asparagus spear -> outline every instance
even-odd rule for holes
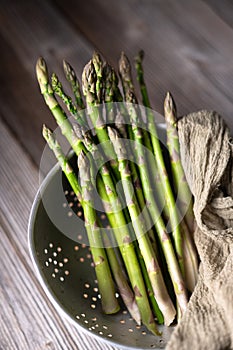
[[[85,148],[78,138],[74,132],[72,125],[68,119],[67,116],[60,106],[58,102],[55,97],[52,87],[49,83],[48,72],[45,60],[43,58],[39,58],[36,65],[36,69],[37,77],[41,92],[43,96],[45,101],[53,115],[63,134],[66,138],[77,155],[81,150],[85,150]]]
[[[43,125],[42,132],[43,136],[51,150],[52,150],[61,168],[70,184],[80,203],[82,202],[81,189],[81,188],[76,175],[74,171],[62,150],[61,147],[52,131],[45,125]]]
[[[142,65],[142,61],[144,57],[144,51],[142,50],[141,49],[135,59],[135,63],[137,74],[137,80],[138,80],[141,92],[143,105],[146,107],[151,108],[146,86],[144,79],[144,75]]]
[[[151,179],[154,183],[156,192],[156,196],[158,200],[159,209],[162,210],[164,206],[164,192],[161,185],[160,179],[158,175],[158,171],[156,163],[153,156],[153,149],[149,134],[142,118],[138,118],[138,124],[140,121],[141,132],[143,135],[143,144],[149,151],[146,156],[147,160],[147,164],[149,164],[150,168]],[[123,52],[119,61],[119,69],[122,85],[125,86],[124,92],[125,100],[127,97],[127,102],[134,104],[138,104],[137,99],[134,92],[133,83],[131,73],[131,68],[130,63],[126,55]],[[134,138],[132,130],[132,126],[128,125],[128,133],[130,138],[132,139]],[[139,116],[141,110],[137,110],[138,116]],[[130,84],[126,83],[130,80]],[[167,219],[169,216],[167,214]],[[124,81],[127,79],[127,82]]]
[[[67,107],[68,111],[70,111],[70,112],[79,125],[83,125],[81,126],[87,130],[88,129],[89,129],[86,118],[85,112],[84,110],[80,110],[78,111],[71,98],[71,97],[66,94],[60,81],[55,73],[53,73],[51,79],[52,87],[55,94],[59,96]]]
[[[66,78],[71,85],[74,96],[75,96],[76,102],[78,109],[85,109],[85,106],[82,98],[80,84],[75,72],[71,65],[66,61],[64,59],[63,63],[63,67]]]
[[[92,59],[93,64],[96,74],[96,91],[97,99],[96,101],[98,104],[102,102],[103,88],[103,62],[100,56],[97,52],[94,52]]]
[[[139,247],[138,244],[135,243],[135,247],[141,268],[142,273],[144,278],[145,283],[149,298],[150,303],[153,311],[156,317],[158,324],[164,324],[164,318],[162,313],[155,298],[152,285],[150,280],[144,260]]]
[[[147,235],[145,235],[146,232],[144,219],[140,215],[140,209],[136,197],[133,195],[131,199],[130,180],[131,175],[127,158],[127,154],[123,143],[114,129],[108,127],[108,132],[117,154],[119,165],[119,169],[122,179],[123,187],[129,211],[134,229],[139,245],[143,257],[145,262],[152,286],[156,301],[157,301],[158,305],[164,316],[164,321],[166,325],[170,325],[174,319],[176,312],[168,293],[163,278],[155,253],[151,245]]]
[[[156,316],[159,323],[162,324],[164,321],[163,316],[154,297],[152,286],[146,269],[145,264],[137,244],[135,246],[136,251],[139,258],[139,262],[142,270],[149,296],[153,310]],[[146,206],[145,208],[145,203],[142,190],[138,176],[136,170],[134,163],[131,163],[130,166],[132,170],[132,177],[133,183],[135,187],[137,197],[139,201],[140,206],[143,211],[143,215],[146,222],[146,227],[151,227],[151,221]],[[93,158],[100,164],[104,164],[105,162],[102,155],[98,152],[97,148],[90,138],[86,134],[85,139],[85,144],[87,148],[91,153]],[[106,175],[111,176],[107,168],[103,168],[106,169],[102,172],[102,176],[105,181],[105,186],[109,189],[115,190],[113,187],[113,181],[111,178],[107,180]],[[148,233],[152,246],[156,254],[157,251],[157,246],[155,240],[154,233],[151,228],[147,233]],[[117,195],[118,194],[114,193],[115,197],[117,201]],[[85,133],[82,133],[78,130],[79,135]],[[96,168],[99,168],[98,164]]]
[[[152,222],[149,214],[147,209],[145,205],[145,201],[141,185],[134,162],[130,162],[130,164],[129,164],[132,174],[132,179],[136,194],[141,210],[143,210],[143,215],[146,223],[146,227],[148,227],[148,232],[147,232],[149,236],[155,252],[157,251],[156,243],[153,230],[152,227]],[[88,150],[93,152],[93,143],[90,139],[90,138],[86,137],[86,141],[85,144],[88,149]],[[84,134],[86,133],[82,132],[80,126],[76,126],[75,131],[80,135]],[[123,123],[122,128],[126,129],[125,128],[125,125]],[[103,158],[101,164],[105,164]],[[131,159],[132,159],[132,155],[129,155]],[[115,89],[115,87],[113,91],[114,93]]]
[[[175,246],[176,252],[178,258],[181,271],[184,277],[184,269],[183,252],[181,231],[180,224],[179,216],[177,211],[174,197],[165,165],[158,135],[157,130],[153,116],[149,108],[147,112],[148,122],[148,128],[150,131],[151,140],[154,154],[155,154],[158,171],[164,192],[164,195],[166,202],[165,210],[167,208],[169,215]],[[143,72],[142,61],[143,57],[142,53],[138,55],[136,62],[137,74],[140,85],[142,95],[145,106],[150,108],[150,104],[148,95],[146,87],[143,76]]]
[[[194,245],[193,240],[190,234],[194,229],[194,216],[192,206],[193,206],[192,199],[192,195],[185,177],[184,171],[181,163],[180,154],[178,134],[176,126],[177,124],[177,115],[176,106],[172,95],[168,92],[166,95],[164,103],[164,113],[167,129],[167,144],[171,161],[171,166],[176,192],[177,190],[181,214],[184,219],[181,223],[181,228],[183,228],[184,246],[184,253],[185,257],[184,262],[185,273],[187,286],[190,291],[193,291],[197,281],[198,271],[198,261],[197,252]]]
[[[114,78],[114,71],[110,64],[109,64],[106,62],[103,68],[103,76],[104,80],[103,85],[103,100],[105,103],[114,102],[115,97],[114,95],[114,91],[116,82]],[[118,78],[116,77],[115,77],[116,79]]]
[[[53,72],[51,79],[51,85],[53,89],[53,90],[62,100],[67,107],[71,114],[76,115],[77,115],[77,109],[72,100],[70,96],[67,95],[64,91],[61,83],[58,78],[58,76],[54,73]]]
[[[164,105],[164,115],[166,123],[167,137],[167,144],[170,156],[171,162],[171,166],[176,192],[178,190],[181,214],[184,217],[190,231],[193,232],[194,224],[194,216],[192,206],[192,195],[189,188],[184,172],[181,162],[180,155],[179,142],[177,128],[177,117],[176,106],[172,95],[168,92],[165,98]]]
[[[86,128],[88,127],[86,119],[84,110],[82,110],[78,111],[72,100],[70,96],[67,95],[64,91],[63,87],[56,74],[54,73],[53,73],[51,78],[51,82],[53,90],[55,93],[55,94],[59,96],[67,107],[67,108],[75,119],[79,124]]]
[[[82,203],[84,212],[85,224],[93,259],[95,265],[95,269],[97,277],[99,289],[101,296],[103,311],[108,314],[115,313],[120,309],[116,298],[113,298],[114,292],[114,286],[106,254],[103,248],[103,243],[101,237],[101,232],[97,224],[97,218],[92,199],[93,186],[91,182],[91,179],[88,159],[82,150],[78,158],[78,166],[80,174],[80,185],[82,189]]]
[[[141,179],[142,184],[145,197],[147,200],[147,206],[151,216],[153,218],[158,236],[163,249],[164,254],[166,259],[169,271],[173,284],[174,289],[182,314],[186,310],[187,304],[187,294],[185,289],[185,285],[176,257],[171,241],[165,227],[164,223],[157,206],[154,195],[149,174],[144,151],[144,147],[142,143],[142,134],[138,126],[138,116],[136,111],[134,105],[129,105],[129,112],[131,117],[133,133],[135,138],[135,142],[137,142],[137,146],[135,146],[135,153],[137,158],[137,162]],[[126,98],[130,100],[130,95],[134,93],[129,92],[129,97]]]
[[[104,80],[103,85],[103,101],[105,104],[105,106],[107,114],[107,121],[106,119],[107,124],[115,122],[116,110],[114,103],[114,87],[113,72],[113,68],[107,63],[105,63],[103,70],[103,76]]]
[[[119,72],[121,77],[124,94],[129,90],[133,92],[134,92],[134,86],[132,81],[131,70],[131,66],[128,58],[123,51],[121,53],[119,68]]]
[[[195,287],[197,283],[198,275],[198,257],[196,248],[192,237],[187,226],[185,220],[181,221],[181,226],[183,238],[184,260],[184,264],[185,280],[187,288],[190,292],[193,292]]]
[[[113,67],[111,67],[107,62],[104,67],[104,101],[107,105],[108,114],[108,121],[109,121],[113,123],[115,122],[115,126],[118,130],[120,132],[121,136],[127,138],[127,132],[125,126],[124,119],[122,113],[121,104],[119,109],[118,107],[120,106],[116,103],[114,105],[114,102],[122,102],[123,100],[121,93],[118,86],[118,78],[116,73]],[[111,111],[111,113],[108,112]]]
[[[86,97],[86,101],[89,108],[89,115],[96,132],[96,134],[100,144],[102,144],[103,149],[106,155],[111,162],[111,166],[113,170],[115,176],[118,181],[119,177],[118,167],[114,150],[110,142],[108,134],[106,129],[106,125],[101,114],[101,110],[98,106],[98,98],[97,96],[103,94],[96,89],[101,87],[101,85],[97,83],[97,75],[92,59],[84,68],[82,76],[82,84],[84,96]]]
[[[96,224],[97,220],[96,213],[93,207],[91,196],[92,188],[90,184],[90,172],[88,168],[87,158],[85,158],[83,152],[80,153],[79,162],[79,166],[81,181],[81,186],[80,186],[76,175],[62,151],[60,146],[50,130],[44,125],[43,128],[43,135],[49,146],[53,151],[61,167],[77,197],[82,205],[84,210],[85,223],[94,263],[95,265],[95,270],[98,282],[100,292],[103,311],[107,314],[116,313],[119,309],[119,305],[115,295],[115,290],[106,254],[103,248],[103,244],[99,228]]]
[[[167,95],[165,102],[165,119],[167,114],[168,121],[167,125],[169,144],[170,145],[169,150],[170,154],[174,155],[176,160],[179,164],[173,169],[173,160],[172,165],[173,173],[176,181],[176,185],[179,181],[185,181],[185,185],[178,189],[182,191],[181,196],[181,203],[183,203],[186,210],[189,203],[187,215],[190,229],[193,227],[193,217],[191,198],[191,194],[184,176],[183,169],[180,162],[179,153],[179,148],[177,131],[173,130],[176,124],[175,115],[176,111],[174,103],[171,96]],[[184,256],[185,254],[184,265],[184,269],[185,279],[187,287],[192,292],[196,284],[198,272],[198,262],[196,250],[186,226],[185,227],[185,223],[181,222],[181,227],[183,234],[184,241],[183,242]],[[137,78],[139,82],[143,101],[143,103],[146,107],[150,107],[150,104],[144,79],[143,71],[142,66],[142,60],[144,55],[143,51],[140,51],[136,59]],[[161,192],[157,186],[159,196],[161,196]],[[168,216],[167,206],[165,210],[167,218]]]
[[[130,234],[128,230],[121,204],[116,192],[114,183],[111,174],[107,165],[98,166],[98,164],[105,164],[103,157],[96,146],[91,139],[85,138],[85,144],[87,148],[91,153],[97,164],[97,168],[99,168],[108,197],[107,199],[109,202],[115,217],[114,223],[111,226],[117,228],[116,234],[116,238],[122,253],[131,282],[132,285],[136,294],[136,299],[140,310],[143,323],[153,332],[158,333],[153,322],[151,320],[152,316],[148,300],[147,295],[141,274],[140,268],[134,250],[133,245],[129,242],[131,242]],[[162,318],[160,310],[154,304],[154,309],[156,313],[157,318],[161,321]],[[107,213],[109,210],[109,205],[107,208]],[[132,273],[132,266],[134,271]]]
[[[135,250],[134,244],[131,241],[130,233],[128,230],[126,222],[124,217],[118,216],[115,212],[115,208],[111,204],[111,199],[106,193],[105,186],[100,186],[97,182],[97,187],[104,204],[105,211],[111,226],[113,229],[119,248],[126,268],[132,288],[134,292],[136,301],[138,306],[143,324],[150,330],[153,334],[160,335],[160,334],[154,324],[152,312],[151,312],[143,277]]]
[[[130,287],[126,277],[122,269],[122,266],[120,265],[116,255],[114,249],[108,247],[111,247],[111,242],[106,232],[105,231],[102,233],[104,245],[107,246],[106,251],[111,269],[113,274],[114,279],[118,288],[120,294],[124,303],[133,319],[135,320],[138,325],[140,325],[141,321],[140,311],[137,304],[134,293]]]
[[[149,214],[147,208],[145,208],[145,201],[141,185],[140,179],[138,175],[136,167],[133,161],[129,165],[131,172],[132,176],[132,180],[135,188],[137,199],[140,207],[143,212],[147,227],[152,227],[152,222]],[[119,71],[121,78],[122,84],[124,87],[124,92],[130,90],[134,91],[131,74],[131,70],[129,61],[123,51],[121,55],[119,67]],[[123,124],[126,133],[133,142],[134,138],[131,125],[127,124]],[[153,245],[154,250],[157,251],[155,239],[153,229],[149,229],[148,234]],[[120,90],[116,86],[114,90],[115,91],[114,95],[118,97],[119,101],[122,102],[123,100]],[[118,107],[120,108],[120,112],[122,116],[125,116],[127,112],[122,104]],[[145,141],[146,146],[148,146],[149,137],[148,139],[146,136]],[[123,134],[120,129],[120,134]],[[131,157],[130,153],[128,157]]]

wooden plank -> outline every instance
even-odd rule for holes
[[[231,0],[221,0],[221,2],[220,2],[217,0],[203,0],[212,10],[214,12],[226,23],[231,27],[233,28],[233,4]]]
[[[1,156],[0,179],[0,189],[1,193],[0,200],[0,281],[0,349],[20,350],[43,349],[53,350],[58,349],[64,350],[77,349],[81,350],[98,349],[111,350],[113,348],[82,333],[72,326],[58,314],[45,295],[36,277],[29,254],[27,238],[27,224],[32,201],[38,186],[38,171],[0,120],[0,152]]]
[[[5,121],[18,137],[20,142],[28,151],[34,161],[39,165],[44,143],[41,134],[41,127],[44,122],[54,128],[56,125],[40,94],[35,74],[35,67],[36,61],[39,56],[45,57],[49,67],[50,73],[55,70],[64,82],[62,67],[62,60],[65,58],[76,67],[79,75],[83,66],[89,59],[92,51],[91,46],[78,34],[73,29],[53,7],[47,2],[42,2],[38,0],[32,1],[28,0],[24,1],[11,0],[13,1],[2,1],[0,15],[0,40],[1,62],[0,78],[1,82],[0,91],[0,109],[2,117]]]
[[[60,0],[54,1],[61,11],[74,26],[84,34],[89,41],[103,53],[115,66],[121,50],[125,50],[131,59],[139,48],[143,48],[147,55],[145,61],[145,73],[154,108],[162,113],[163,98],[166,90],[171,90],[176,99],[180,115],[200,109],[214,109],[221,113],[227,120],[232,129],[233,123],[231,116],[233,108],[233,48],[230,44],[233,40],[233,30],[224,21],[201,0],[189,1],[182,0],[178,1],[160,0],[143,2],[139,0],[115,1],[90,0],[85,2],[69,1],[69,6]],[[233,12],[231,8],[229,16],[233,16]]]

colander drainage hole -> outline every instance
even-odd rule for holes
[[[68,259],[67,257],[63,258],[59,258],[60,255],[63,249],[59,246],[55,247],[53,243],[51,241],[48,245],[48,247],[44,249],[44,254],[49,256],[45,262],[45,266],[49,268],[49,267],[52,268],[51,276],[54,278],[58,277],[61,283],[65,281],[65,277],[67,277],[70,273],[68,269],[63,270],[64,264],[67,264],[69,260]]]

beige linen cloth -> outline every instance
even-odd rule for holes
[[[199,277],[197,285],[191,298],[187,309],[180,323],[175,329],[165,350],[202,350],[233,349],[233,178],[233,160],[232,153],[233,149],[228,129],[223,120],[216,112],[201,111],[186,116],[179,120],[178,127],[182,163],[184,167],[187,179],[194,197],[194,209],[197,225],[194,237],[201,260]]]

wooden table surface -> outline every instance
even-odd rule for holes
[[[218,110],[233,131],[233,2],[229,0],[145,0],[97,0],[81,1],[69,0],[65,1],[57,0],[50,1],[28,0],[1,0],[0,5],[0,116],[0,185],[1,189],[0,204],[0,350],[15,349],[60,349],[113,349],[113,348],[82,334],[59,315],[47,298],[38,281],[30,259],[27,238],[27,227],[29,214],[32,202],[39,185],[38,172],[42,152],[45,144],[41,136],[41,127],[44,122],[54,129],[55,124],[40,95],[35,75],[35,64],[38,57],[43,56],[47,61],[50,71],[55,71],[62,77],[62,59],[64,58],[72,64],[80,75],[83,66],[89,59],[94,49],[99,50],[112,65],[116,68],[120,52],[124,50],[132,60],[139,48],[145,49],[145,74],[154,110],[161,112],[165,91],[170,90],[175,97],[180,115],[203,108]]]

